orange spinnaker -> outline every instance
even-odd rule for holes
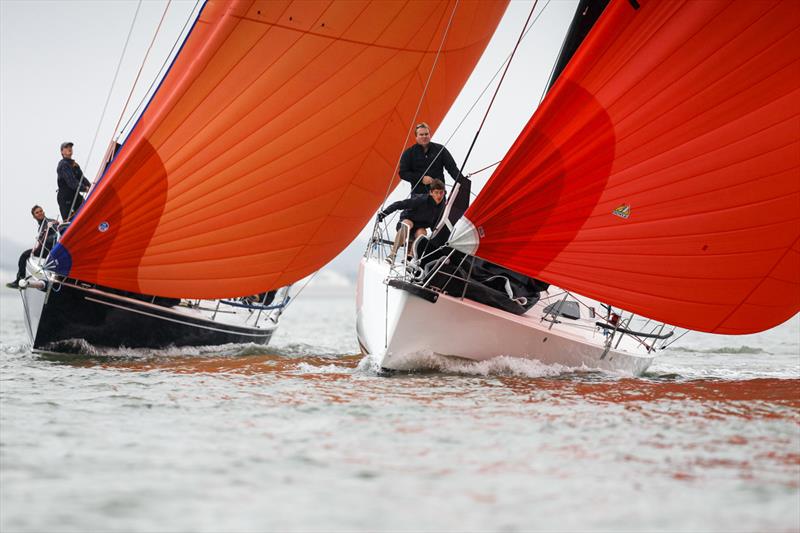
[[[644,316],[695,330],[731,334],[758,332],[783,322],[800,310],[800,11],[798,1],[641,1],[639,10],[626,0],[611,3],[467,214],[480,236],[478,256]]]
[[[415,119],[438,124],[463,86],[505,11],[506,2],[465,0],[386,1],[237,1],[208,2],[160,87],[112,164],[51,257],[58,261],[57,271],[78,279],[120,289],[171,297],[216,298],[252,294],[289,284],[313,272],[337,255],[359,232],[396,180],[394,168]],[[414,115],[435,61],[436,65],[419,112]]]

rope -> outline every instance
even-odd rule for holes
[[[477,170],[470,173],[466,175],[466,177],[470,177],[481,172],[482,172],[499,164],[502,160],[499,160],[489,165]]]

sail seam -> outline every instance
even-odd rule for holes
[[[315,37],[319,37],[336,41],[368,46],[372,48],[376,48],[395,51],[430,54],[432,50],[420,48],[405,48],[398,46],[382,45],[371,42],[333,36],[311,31],[303,30],[275,23],[254,19],[244,16],[238,15],[234,15],[236,18],[274,27]],[[451,52],[459,52],[469,49],[481,41],[477,40],[460,47],[446,48],[442,51]]]
[[[762,278],[762,280],[754,286],[740,302],[714,327],[712,331],[716,331],[720,327],[746,304],[751,305],[747,300],[765,283],[766,278]],[[770,276],[783,261],[783,260],[793,249],[800,241],[800,237],[798,237],[774,263],[772,267],[767,272],[766,276]],[[800,306],[796,305],[795,304],[795,312]]]

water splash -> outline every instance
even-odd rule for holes
[[[322,365],[318,366],[304,362],[301,362],[297,367],[297,374],[353,374],[354,370],[353,368],[334,364]]]
[[[493,376],[513,376],[534,378],[549,377],[556,377],[566,375],[587,375],[600,373],[606,374],[596,369],[586,368],[572,368],[557,364],[546,364],[536,360],[524,359],[502,355],[481,361],[474,361],[443,356],[429,352],[407,355],[403,361],[413,368],[421,369],[412,373],[427,373],[434,372],[457,375],[486,377]],[[357,372],[368,375],[384,375],[387,371],[381,367],[378,359],[371,355],[367,355],[358,363]],[[612,377],[616,374],[607,374]]]

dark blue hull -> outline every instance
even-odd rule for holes
[[[120,348],[119,347],[160,349],[175,346],[197,346],[245,343],[268,344],[275,327],[254,328],[231,325],[199,317],[189,316],[179,308],[162,306],[95,289],[62,283],[58,291],[52,289],[43,307],[37,328],[34,332],[34,351],[74,353],[81,339],[96,347]]]

